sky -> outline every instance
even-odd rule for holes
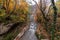
[[[32,0],[27,0],[28,4],[31,5],[35,5],[35,2]],[[47,5],[50,1],[51,0],[48,0],[47,3]],[[38,4],[38,0],[34,0],[37,2]],[[58,0],[53,0],[56,2]]]
[[[32,0],[27,0],[28,4],[31,5],[35,5],[35,2]],[[38,4],[38,0],[34,0],[37,2]]]

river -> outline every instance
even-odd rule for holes
[[[31,14],[30,17],[30,23],[29,27],[30,27],[28,31],[27,30],[23,36],[22,36],[20,40],[37,40],[37,38],[35,34],[36,29],[37,25],[35,21],[34,20],[34,14]]]

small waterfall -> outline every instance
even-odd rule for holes
[[[37,40],[37,38],[35,34],[36,26],[37,25],[34,20],[34,15],[32,15],[34,14],[30,15],[30,23],[29,27],[31,27],[29,29],[23,36],[20,40]]]
[[[34,16],[33,13],[30,17],[30,26],[29,31],[35,32],[36,28],[36,24],[34,20]]]

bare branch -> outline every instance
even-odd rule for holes
[[[33,0],[36,4],[39,10],[42,12],[42,5],[41,8],[39,6],[36,1]]]
[[[40,8],[36,1],[33,0],[36,4],[38,8],[42,13],[44,19],[47,20],[48,20],[46,17],[45,13],[47,12],[45,11],[47,8],[47,6],[46,8],[45,6],[43,10],[42,5],[43,7],[42,2],[42,0],[40,0],[41,4],[40,2]],[[50,7],[48,7],[49,8],[50,10]],[[45,3],[44,5],[46,5]],[[44,0],[44,2],[45,2],[45,1]]]
[[[9,6],[10,0],[6,0],[6,9],[7,15],[9,12]]]
[[[50,10],[51,5],[52,7],[51,3],[50,3],[45,10],[45,13],[48,14]]]

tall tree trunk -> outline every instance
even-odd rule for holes
[[[52,36],[51,40],[54,40],[54,38],[55,34],[54,36],[55,32],[56,23],[57,17],[57,10],[56,6],[54,2],[54,0],[51,0],[51,2],[53,6],[54,13],[53,18],[52,30]]]
[[[9,14],[9,6],[10,0],[6,0],[6,13]]]

